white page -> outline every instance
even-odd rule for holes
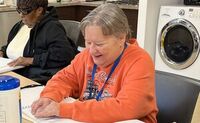
[[[69,119],[59,118],[55,117],[49,118],[35,118],[31,113],[31,105],[33,102],[34,101],[38,99],[40,94],[44,87],[45,86],[36,86],[38,87],[29,88],[25,88],[21,90],[21,99],[22,113],[22,117],[26,119],[35,123],[80,123],[80,122]],[[70,97],[64,100],[65,102],[70,103],[76,100]]]
[[[143,123],[145,122],[138,120],[134,119],[132,120],[128,120],[116,122],[114,123]]]
[[[8,72],[9,71],[21,68],[25,67],[23,66],[19,66],[11,67],[7,65],[9,62],[13,61],[13,59],[11,59],[0,57],[0,73]]]
[[[38,87],[28,88],[21,89],[21,100],[22,114],[23,118],[27,119],[33,122],[37,119],[31,114],[31,105],[33,102],[34,101],[38,99],[39,98],[39,94],[40,94],[44,87],[45,86],[36,86]]]

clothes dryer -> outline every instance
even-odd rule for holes
[[[171,73],[191,78],[198,80],[200,80],[200,57],[199,53],[200,49],[200,7],[190,6],[161,6],[158,24],[157,35],[156,43],[155,62],[155,69],[159,71],[162,71]]]

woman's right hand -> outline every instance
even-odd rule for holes
[[[0,57],[3,57],[3,53],[4,52],[0,51]]]
[[[41,118],[53,116],[59,116],[59,103],[56,102],[48,98],[41,98],[39,99],[34,102],[33,103],[31,107],[32,108],[31,113],[36,117]]]
[[[52,100],[48,98],[39,98],[39,99],[33,102],[31,106],[31,111],[33,115],[38,111],[36,110],[39,110],[46,107],[48,105],[49,105]]]
[[[22,65],[23,66],[28,66],[32,64],[33,62],[33,58],[29,57],[20,57],[14,60],[9,63],[8,64],[8,65],[13,67]]]

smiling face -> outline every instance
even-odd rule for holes
[[[100,26],[92,25],[88,25],[85,29],[85,38],[86,48],[89,48],[89,51],[95,64],[96,64],[101,67],[106,67],[114,62],[121,53],[123,51],[125,40],[125,34],[121,36],[118,38],[112,35],[103,35],[103,34],[102,30]]]

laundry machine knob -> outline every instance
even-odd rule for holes
[[[180,16],[184,16],[185,14],[185,10],[181,9],[178,13]]]

